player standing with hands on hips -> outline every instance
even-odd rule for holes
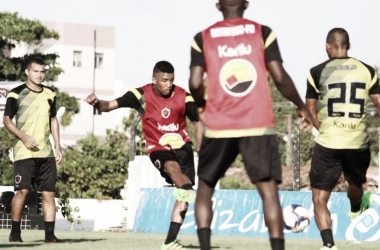
[[[202,141],[199,158],[198,172],[199,182],[195,210],[195,214],[200,245],[202,250],[210,250],[210,228],[212,217],[212,207],[211,198],[216,184],[235,159],[238,153],[242,153],[246,169],[252,183],[255,183],[263,202],[264,219],[269,231],[271,247],[275,250],[284,250],[283,220],[277,185],[282,181],[281,167],[275,128],[272,102],[267,75],[268,69],[278,90],[298,107],[298,116],[305,119],[299,128],[303,130],[311,130],[312,126],[311,116],[299,95],[291,79],[282,66],[282,61],[276,38],[270,28],[243,18],[243,14],[248,5],[248,1],[242,0],[220,0],[216,5],[223,15],[224,21],[218,22],[195,36],[192,43],[191,56],[191,73],[189,83],[191,92],[197,105],[201,110],[201,118],[206,123],[205,135]],[[203,80],[205,71],[207,74],[207,87],[205,88]]]
[[[366,118],[366,109],[369,98],[371,98],[377,109],[378,114],[380,114],[380,87],[377,73],[372,67],[354,58],[348,57],[348,51],[350,47],[349,36],[346,30],[339,28],[335,28],[328,32],[326,43],[326,50],[329,60],[312,68],[309,73],[307,80],[306,104],[312,115],[315,128],[319,130],[319,134],[317,138],[311,163],[311,170],[309,174],[313,200],[315,221],[320,231],[323,242],[322,249],[337,249],[334,242],[331,227],[331,217],[327,204],[332,191],[343,172],[348,185],[347,193],[351,206],[348,216],[352,219],[356,218],[371,205],[373,197],[370,192],[363,195],[363,185],[366,181],[366,173],[370,163],[369,137],[367,133]]]
[[[11,90],[7,96],[7,100],[4,115],[4,124],[7,129],[17,137],[13,148],[14,156],[14,188],[17,192],[12,201],[12,226],[11,233],[9,237],[9,242],[22,242],[20,224],[25,201],[32,185],[35,190],[42,192],[42,208],[45,224],[45,243],[54,243],[61,242],[55,237],[54,232],[56,211],[55,200],[55,189],[57,170],[55,165],[63,162],[63,156],[60,144],[59,124],[56,114],[56,98],[54,90],[41,84],[45,76],[45,62],[40,58],[35,58],[28,62],[25,72],[28,78],[27,82]],[[54,156],[53,149],[49,139],[50,133],[53,136],[55,149],[55,158]],[[16,124],[12,120],[15,116]]]
[[[166,240],[161,246],[161,250],[174,249],[186,249],[177,241],[177,236],[184,219],[189,203],[195,203],[196,194],[192,187],[195,182],[194,158],[189,134],[186,123],[186,115],[194,123],[197,145],[199,146],[203,131],[201,124],[200,125],[196,106],[192,96],[183,89],[174,85],[174,68],[168,61],[160,61],[154,66],[152,83],[129,91],[121,97],[111,101],[106,101],[98,100],[94,94],[87,97],[86,101],[90,104],[96,107],[99,111],[106,112],[119,108],[126,107],[133,108],[138,111],[142,118],[143,127],[143,131],[147,144],[147,150],[153,164],[160,172],[162,177],[170,184],[174,183],[177,188],[173,193],[176,199],[171,218],[171,222]]]

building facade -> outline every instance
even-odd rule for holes
[[[126,109],[118,110],[108,113],[94,114],[93,107],[87,104],[84,100],[90,93],[95,93],[99,99],[108,100],[114,99],[122,95],[125,91],[122,81],[115,79],[115,29],[112,27],[107,27],[72,23],[54,22],[43,22],[41,23],[49,29],[58,32],[60,36],[59,40],[51,39],[44,39],[41,44],[35,46],[21,45],[12,50],[11,57],[17,57],[36,52],[45,54],[50,53],[56,53],[60,56],[57,61],[59,67],[63,69],[64,73],[60,74],[57,82],[44,82],[48,85],[53,85],[63,92],[76,97],[80,105],[80,112],[74,116],[71,125],[61,129],[61,141],[63,146],[74,145],[77,140],[85,138],[88,134],[93,132],[97,136],[105,136],[107,128],[114,129],[117,125],[121,125],[123,116],[127,116],[129,111]]]

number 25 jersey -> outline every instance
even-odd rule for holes
[[[380,94],[380,87],[377,73],[373,68],[354,58],[346,57],[344,58],[333,58],[311,69],[307,79],[307,91],[306,98],[313,99],[317,99],[317,113],[320,124],[319,135],[316,142],[325,147],[335,149],[354,149],[365,148],[369,146],[369,141],[366,124],[366,112],[369,95],[374,94]]]

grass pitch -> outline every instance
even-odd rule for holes
[[[44,230],[22,230],[23,243],[9,243],[8,238],[10,230],[0,229],[0,249],[30,250],[50,249],[58,250],[62,249],[79,250],[92,250],[96,249],[107,250],[125,249],[132,250],[158,250],[167,235],[161,234],[124,233],[80,232],[56,231],[56,236],[65,242],[60,244],[47,244],[43,243],[44,235]],[[270,249],[269,239],[265,238],[222,236],[212,236],[212,249],[219,250],[249,250],[253,249],[258,250],[266,250]],[[318,239],[313,240],[299,239],[286,239],[286,250],[307,250],[311,249],[316,250],[321,249],[322,241]],[[355,243],[347,241],[341,241],[337,240],[336,244],[340,250],[377,250],[380,246],[380,242],[367,242]],[[178,237],[184,245],[190,249],[199,249],[199,243],[196,235],[182,235]]]

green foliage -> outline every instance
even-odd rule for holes
[[[233,176],[227,176],[221,179],[220,180],[220,189],[238,189],[251,190],[255,190],[257,189],[255,185],[248,181],[245,181],[241,178],[240,178]]]
[[[286,164],[286,143],[283,138],[284,138],[284,134],[288,135],[288,115],[291,115],[291,132],[293,137],[294,133],[298,119],[296,112],[296,107],[284,97],[282,95],[277,89],[274,82],[269,75],[269,82],[272,99],[274,103],[274,112],[277,135],[282,166]],[[310,159],[315,145],[313,135],[309,132],[300,132],[300,164],[303,165]],[[288,138],[292,140],[294,138]]]
[[[9,151],[12,146],[14,136],[4,127],[0,127],[0,181],[0,185],[9,186],[13,186],[13,162],[10,160],[9,155]]]
[[[59,34],[54,31],[50,31],[37,20],[30,20],[19,17],[17,13],[1,12],[0,13],[0,80],[15,81],[26,81],[27,77],[24,73],[28,59],[35,57],[41,57],[46,62],[46,72],[45,81],[56,81],[59,74],[63,73],[62,69],[56,66],[57,65],[56,61],[59,56],[56,54],[44,54],[38,53],[38,48],[43,40],[44,39],[59,39]],[[27,55],[20,57],[15,57],[3,56],[8,54],[9,56],[11,50],[15,48],[16,44],[20,44],[22,42],[34,47],[35,50],[33,54]]]
[[[77,100],[74,96],[70,96],[69,94],[65,92],[61,92],[56,88],[54,88],[56,93],[56,103],[57,111],[61,106],[65,107],[65,112],[60,121],[62,126],[65,127],[71,124],[73,115],[79,113],[80,109],[79,104]]]
[[[71,224],[71,230],[72,232],[74,228],[75,218],[75,213],[77,213],[81,210],[80,209],[79,207],[76,207],[73,209],[70,204],[70,200],[66,197],[60,197],[57,202],[58,204],[57,208],[56,206],[57,213],[60,209],[64,218],[66,218]],[[80,217],[81,216],[77,216],[77,224],[81,224]]]
[[[85,139],[78,141],[79,150],[70,147],[65,150],[65,160],[58,169],[58,177],[57,188],[61,198],[82,198],[111,199],[120,198],[120,189],[124,187],[125,181],[128,177],[127,167],[128,163],[128,147],[127,143],[128,139],[124,134],[117,131],[107,130],[107,135],[105,141],[98,139],[94,135],[90,135]]]

